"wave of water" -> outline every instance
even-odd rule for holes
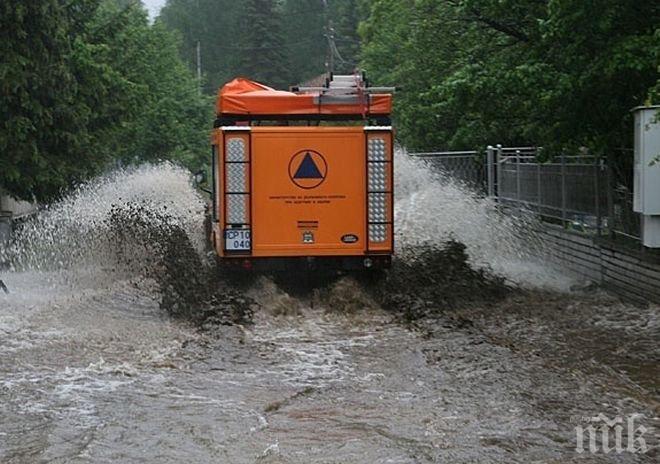
[[[8,261],[13,271],[53,271],[109,267],[115,263],[118,241],[117,231],[123,226],[118,221],[147,219],[155,222],[154,228],[165,226],[179,228],[185,232],[193,246],[200,252],[204,249],[204,201],[194,188],[188,171],[168,162],[155,165],[147,164],[134,168],[119,169],[81,185],[62,200],[44,208],[33,218],[20,226],[8,247],[0,250],[0,261]]]
[[[442,247],[448,240],[453,239],[466,245],[471,266],[485,267],[519,285],[565,290],[575,282],[547,262],[542,239],[534,230],[535,220],[527,216],[503,214],[492,199],[481,196],[465,185],[438,171],[434,171],[425,161],[408,156],[405,150],[399,149],[395,152],[395,233],[397,253],[401,259],[413,260],[428,247]]]
[[[150,229],[175,228],[183,232],[192,246],[201,256],[205,247],[204,226],[205,201],[193,187],[189,173],[181,167],[166,162],[157,165],[147,164],[136,168],[120,169],[80,186],[62,200],[46,208],[19,229],[9,247],[0,251],[0,262],[9,261],[13,271],[54,271],[79,272],[85,278],[100,271],[104,276],[113,271],[127,272],[125,263],[118,259],[118,253],[131,258],[131,264],[139,274],[141,266],[150,264],[144,242],[152,239]],[[534,232],[533,222],[530,218],[501,213],[494,201],[476,194],[464,185],[432,169],[422,160],[411,158],[400,148],[395,153],[395,226],[397,254],[401,259],[412,260],[428,246],[441,247],[449,238],[465,243],[472,266],[486,267],[520,285],[566,289],[574,282],[545,262],[542,240]],[[138,227],[143,237],[134,237],[136,228],[127,227],[126,222],[152,223],[153,228]]]

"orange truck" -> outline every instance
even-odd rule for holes
[[[390,119],[393,88],[369,88],[364,75],[328,76],[320,87],[296,87],[288,91],[279,91],[243,78],[237,78],[220,89],[216,106],[217,117],[212,135],[212,243],[221,264],[249,269],[283,270],[293,267],[345,269],[385,268],[390,265],[393,248],[393,135]]]

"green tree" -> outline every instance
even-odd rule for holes
[[[288,57],[287,62],[290,67],[289,72],[291,84],[304,82],[325,72],[325,62],[327,47],[327,40],[325,36],[326,11],[321,0],[287,0],[283,6],[283,33],[284,51]]]
[[[365,66],[379,79],[393,79],[406,90],[396,100],[396,112],[402,140],[412,149],[469,148],[497,142],[508,144],[541,144],[549,148],[588,146],[599,152],[632,144],[629,108],[643,102],[658,77],[660,6],[653,2],[553,0],[540,2],[532,0],[459,0],[448,2],[433,0],[403,1],[371,0],[369,18],[360,26],[364,41],[362,56]]]
[[[2,103],[0,110],[0,187],[17,197],[42,201],[57,196],[62,190],[99,172],[117,161],[127,162],[158,159],[175,159],[194,169],[206,163],[207,130],[211,120],[211,101],[199,94],[196,82],[178,56],[176,39],[161,25],[150,26],[140,2],[129,0],[82,1],[73,3],[62,0],[47,0],[40,2],[9,1],[0,4],[0,34],[3,60],[0,64]]]
[[[10,0],[0,3],[0,46],[3,59],[0,65],[0,186],[18,198],[42,200],[57,195],[62,187],[81,180],[98,171],[110,157],[110,150],[95,150],[94,132],[100,132],[117,117],[124,95],[124,83],[118,80],[112,70],[97,62],[93,58],[98,48],[86,42],[85,20],[96,10],[97,2],[89,0],[75,3],[52,0],[37,2],[25,2]],[[107,95],[113,95],[119,105],[112,107],[102,105]]]
[[[360,40],[357,30],[359,22],[368,12],[365,0],[251,0],[243,2],[223,0],[168,0],[158,19],[169,28],[178,32],[182,36],[181,56],[193,70],[196,66],[196,46],[199,39],[201,46],[201,58],[206,93],[215,93],[220,86],[232,78],[241,75],[281,88],[310,79],[326,71],[326,62],[329,57],[329,46],[328,35],[331,28],[336,48],[332,54],[335,63],[334,70],[339,73],[353,72],[359,62]]]
[[[275,0],[245,0],[244,5],[244,14],[241,21],[242,31],[240,52],[241,56],[240,72],[258,81],[275,87],[286,88],[290,83],[290,68],[284,48],[282,33],[282,17]]]
[[[624,2],[613,0],[605,0],[598,2],[582,2],[575,0],[549,1],[547,20],[539,25],[543,37],[536,55],[553,70],[555,83],[541,102],[537,113],[551,115],[550,124],[544,138],[594,147],[601,150],[632,145],[632,123],[630,109],[643,103],[651,87],[657,82],[660,51],[660,5],[656,2]]]
[[[327,2],[328,6],[330,23],[333,29],[336,47],[335,68],[335,73],[352,73],[359,65],[360,39],[358,32],[358,27],[361,20],[366,18],[360,13],[364,10],[360,8],[359,0],[336,0]]]
[[[181,57],[193,71],[197,67],[197,43],[199,40],[201,55],[201,65],[204,78],[204,89],[206,93],[213,94],[226,82],[236,76],[241,57],[239,40],[240,30],[240,16],[244,11],[242,2],[226,0],[168,0],[161,12],[156,22],[160,22],[170,30],[175,31],[180,35],[180,45],[179,49]]]
[[[207,135],[212,115],[212,100],[200,94],[197,81],[178,55],[178,43],[174,35],[160,23],[149,25],[146,13],[138,2],[129,2],[123,8],[118,2],[106,2],[98,11],[91,28],[95,39],[105,42],[107,54],[104,58],[121,77],[130,83],[130,106],[124,105],[125,111],[121,123],[116,126],[106,143],[113,143],[115,158],[127,162],[166,159],[179,160],[192,169],[199,169],[206,163],[208,142]]]

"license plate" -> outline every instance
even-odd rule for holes
[[[229,251],[249,251],[251,248],[251,233],[249,229],[230,229],[225,231],[225,249]]]

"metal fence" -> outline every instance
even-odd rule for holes
[[[425,160],[431,168],[449,175],[481,193],[496,198],[503,206],[523,209],[534,212],[546,220],[561,224],[567,228],[586,233],[616,237],[625,237],[639,242],[640,234],[640,216],[632,210],[632,179],[627,170],[614,169],[601,158],[587,155],[560,155],[546,161],[541,161],[539,149],[535,147],[503,147],[499,145],[487,147],[484,152],[472,151],[417,153],[411,155]]]
[[[440,173],[448,175],[473,189],[480,191],[486,191],[487,187],[487,172],[484,154],[476,151],[447,151],[445,152],[436,152],[414,153],[410,155],[421,159],[433,170]]]
[[[513,203],[520,207],[525,207],[534,211],[546,218],[560,221],[574,228],[595,230],[600,234],[606,221],[605,214],[607,210],[607,170],[603,162],[595,158],[587,156],[561,156],[548,162],[538,162],[536,150],[532,148],[512,149],[498,149],[496,161],[497,185],[495,191],[500,202]]]

